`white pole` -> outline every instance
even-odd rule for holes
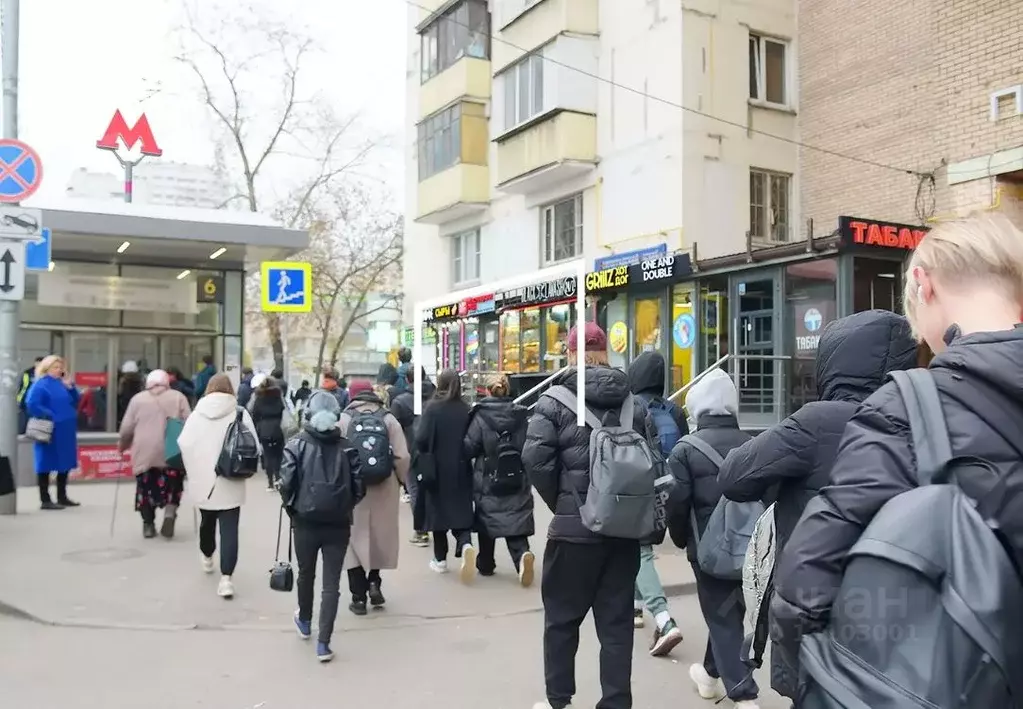
[[[414,374],[414,414],[418,416],[422,414],[423,401],[422,400],[422,392],[423,378],[421,374],[424,370],[424,364],[422,361],[422,331],[424,324],[423,310],[417,305],[415,305],[412,320],[414,324],[413,343],[413,351],[412,366],[419,369]]]
[[[586,427],[585,406],[585,331],[586,327],[585,296],[585,262],[579,261],[577,274],[576,315],[577,322],[576,329],[577,340],[576,344],[577,356],[577,399],[579,403],[577,414],[577,424],[581,427]],[[623,421],[622,426],[627,424]]]

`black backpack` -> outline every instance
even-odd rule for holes
[[[258,471],[260,451],[256,436],[244,423],[243,419],[245,411],[242,407],[236,405],[236,417],[228,426],[225,435],[222,449],[217,461],[215,469],[216,475],[229,479],[246,479],[251,477]]]
[[[517,421],[508,429],[497,425],[488,417],[481,412],[477,412],[485,427],[496,433],[496,440],[487,445],[487,436],[484,436],[484,494],[502,497],[520,493],[524,489],[525,471],[521,456],[521,450],[515,439],[518,430]]]
[[[323,465],[314,465],[303,468],[299,492],[296,498],[295,512],[301,519],[326,524],[350,523],[352,510],[356,501],[352,469],[346,450],[346,443],[344,439],[329,445],[322,444],[303,431],[295,437],[300,441],[297,458],[299,466],[305,464],[306,458],[303,450],[305,446],[319,446],[322,457]]]
[[[1006,476],[986,460],[953,457],[939,393],[929,369],[891,373],[906,405],[920,486],[891,499],[881,508],[850,552],[826,631],[803,637],[800,652],[803,674],[798,705],[801,709],[945,709],[1023,709],[1023,585],[994,520],[1006,497]],[[959,484],[986,488],[965,494]]]
[[[370,486],[383,483],[393,475],[394,467],[393,453],[385,420],[387,412],[384,408],[373,412],[359,411],[351,411],[352,419],[348,429],[348,439],[354,449],[358,452],[360,460],[359,472],[360,478],[365,484]]]

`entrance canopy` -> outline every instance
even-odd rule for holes
[[[309,245],[308,231],[282,227],[267,216],[251,212],[122,203],[112,200],[94,200],[71,198],[54,203],[32,200],[26,206],[42,210],[42,225],[51,229],[53,260],[116,261],[197,269],[252,270],[262,261],[279,260],[295,254]]]

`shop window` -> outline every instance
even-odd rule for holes
[[[866,258],[857,256],[854,260],[853,297],[854,313],[874,309],[882,309],[901,313],[903,281],[903,267],[900,261]]]
[[[549,372],[557,371],[567,365],[568,341],[568,333],[574,321],[573,310],[573,305],[565,304],[548,307],[544,312],[545,332],[545,344],[544,371]]]
[[[538,50],[524,58],[501,74],[499,79],[503,84],[504,116],[504,130],[508,131],[528,121],[544,111],[544,61],[542,50]]]
[[[521,348],[521,373],[535,373],[541,370],[540,362],[541,356],[541,321],[539,308],[528,308],[520,311]]]
[[[420,32],[421,46],[421,82],[425,82],[447,69],[464,57],[483,59],[489,59],[490,17],[485,0],[470,0],[456,4]]]
[[[512,310],[504,313],[500,316],[501,370],[510,373],[521,373],[520,320],[520,311]]]
[[[731,352],[729,344],[730,331],[729,324],[728,276],[713,276],[701,281],[700,292],[699,343],[702,363],[705,367],[709,367]]]
[[[778,106],[785,106],[789,105],[787,86],[787,61],[788,45],[783,41],[750,33],[749,38],[750,99]]]
[[[672,314],[671,385],[669,395],[677,391],[695,375],[698,329],[694,299],[694,289],[692,284],[676,285],[672,293]]]
[[[460,372],[462,368],[462,333],[461,324],[456,322],[446,326],[446,333],[447,343],[445,368],[453,369]]]
[[[786,174],[750,169],[750,233],[753,238],[774,241],[788,241],[790,234],[790,176]]]
[[[789,388],[789,411],[795,411],[806,402],[818,399],[817,384],[815,380],[815,365],[820,336],[825,326],[837,317],[836,286],[838,263],[836,259],[823,259],[787,265],[785,277],[787,318],[793,338],[791,342],[793,358],[790,363],[788,380]]]
[[[544,263],[551,264],[579,257],[583,249],[583,197],[581,193],[569,198],[542,208],[543,243]]]
[[[645,352],[656,351],[661,351],[661,317],[662,303],[661,298],[638,298],[633,301],[633,357]]]
[[[473,229],[451,236],[453,285],[457,286],[478,281],[480,277],[481,252],[480,245],[480,229]]]
[[[494,372],[499,371],[500,360],[499,339],[499,323],[495,320],[490,320],[481,324],[480,353],[480,365],[481,371],[488,372]]]

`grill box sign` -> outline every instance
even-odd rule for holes
[[[630,267],[626,266],[620,266],[589,273],[586,276],[586,291],[590,292],[624,287],[630,284]]]

